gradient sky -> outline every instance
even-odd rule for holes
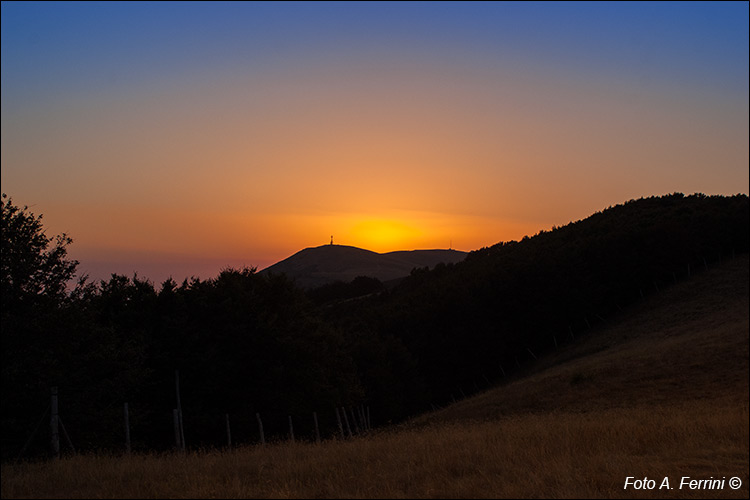
[[[334,242],[379,251],[452,247],[467,251],[550,229],[631,199],[674,192],[716,194],[749,193],[748,2],[455,2],[298,2],[2,2],[2,191],[43,218],[49,235],[65,232],[74,239],[69,254],[80,261],[79,271],[99,280],[115,273],[144,276],[158,284],[171,275],[178,281],[193,275],[207,279],[226,267],[266,267],[304,248]]]

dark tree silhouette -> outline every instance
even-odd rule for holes
[[[9,312],[22,303],[34,302],[44,298],[59,301],[64,297],[68,281],[73,278],[78,262],[67,258],[67,247],[73,240],[64,234],[51,238],[47,238],[42,223],[42,215],[37,216],[27,211],[28,207],[18,208],[6,194],[2,194],[2,231],[0,255],[0,281],[2,285],[3,312]]]

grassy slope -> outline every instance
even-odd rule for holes
[[[318,445],[302,443],[244,447],[230,452],[206,452],[181,455],[114,457],[79,456],[53,462],[2,466],[2,497],[225,498],[500,498],[633,498],[748,498],[748,331],[748,256],[744,256],[651,296],[611,319],[609,326],[595,330],[538,362],[529,375],[437,412],[424,415],[401,427],[346,442],[331,441]],[[678,490],[682,475],[698,479],[739,477],[744,483],[739,490]],[[661,480],[668,475],[673,490],[636,491],[623,489],[625,476]]]
[[[607,325],[592,331],[536,363],[532,372],[522,378],[439,411],[415,419],[413,423],[492,419],[498,416],[532,412],[567,411],[587,411],[614,408],[677,404],[697,400],[712,400],[723,405],[748,405],[750,369],[749,334],[748,256],[744,255],[652,295],[622,312]]]

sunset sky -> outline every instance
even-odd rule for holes
[[[748,2],[495,2],[362,2],[205,2],[2,2],[2,191],[43,218],[48,235],[65,232],[74,239],[69,256],[80,261],[79,271],[101,280],[113,273],[144,276],[159,284],[169,276],[210,278],[226,267],[252,266],[262,269],[306,247],[335,243],[379,251],[452,247],[468,251],[560,226],[630,199],[676,192],[732,195],[749,192]]]

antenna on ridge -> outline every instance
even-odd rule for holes
[[[331,245],[335,244],[333,242],[333,235],[331,235],[330,245]]]

